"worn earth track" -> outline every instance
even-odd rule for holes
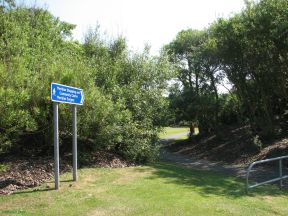
[[[160,157],[162,161],[171,162],[183,166],[194,169],[212,171],[218,172],[226,175],[233,176],[238,178],[245,179],[246,175],[247,165],[240,164],[228,164],[223,162],[215,161],[211,161],[194,156],[190,155],[185,155],[178,153],[168,151],[166,148],[162,148]],[[250,179],[256,182],[260,182],[275,178],[279,176],[279,172],[277,168],[278,167],[256,166],[252,171],[250,175]],[[175,134],[168,137],[164,137],[161,141],[164,145],[174,140],[183,136],[183,133]],[[288,170],[286,167],[283,171],[283,175],[288,175]],[[287,187],[287,181],[285,181],[283,186]]]

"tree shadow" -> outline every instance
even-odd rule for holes
[[[152,176],[148,177],[150,179],[164,179],[165,184],[176,184],[190,189],[197,192],[202,196],[207,197],[212,195],[223,196],[233,198],[239,198],[245,196],[254,196],[259,195],[266,196],[279,196],[288,195],[288,191],[279,189],[274,185],[268,185],[253,189],[253,190],[246,195],[245,188],[245,181],[237,178],[226,175],[221,174],[213,171],[209,171],[195,170],[181,166],[169,163],[158,163],[156,164],[150,164]],[[137,171],[142,172],[143,170],[139,168]]]

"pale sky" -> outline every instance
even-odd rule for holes
[[[83,41],[83,36],[89,27],[94,27],[99,23],[101,32],[106,32],[109,36],[114,37],[121,35],[126,37],[130,49],[137,51],[141,51],[146,43],[150,45],[152,54],[157,54],[160,48],[165,44],[171,42],[178,32],[188,28],[201,29],[206,27],[215,20],[220,17],[228,17],[240,11],[244,6],[244,0],[35,0],[21,1],[28,2],[36,2],[37,5],[47,9],[55,16],[60,18],[60,20],[78,25],[73,32],[73,37],[79,41]]]

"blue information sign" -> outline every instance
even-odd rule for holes
[[[51,100],[55,102],[66,103],[79,105],[83,105],[84,98],[84,94],[82,89],[77,88],[60,84],[55,83],[51,83]]]

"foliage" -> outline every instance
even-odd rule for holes
[[[259,134],[260,137],[265,138],[287,131],[287,105],[288,37],[288,2],[284,0],[262,0],[260,1],[247,1],[245,9],[240,13],[235,15],[228,19],[221,18],[202,31],[191,30],[191,29],[179,32],[175,39],[165,47],[170,55],[171,61],[178,66],[178,80],[182,83],[170,91],[171,108],[175,110],[177,121],[183,120],[196,121],[205,129],[217,130],[218,124],[249,121],[255,134]],[[228,78],[232,87],[227,96],[219,96],[217,86],[224,84]]]
[[[167,102],[162,96],[172,70],[164,52],[160,57],[150,56],[148,49],[141,53],[132,53],[128,51],[125,38],[121,37],[108,41],[103,39],[98,27],[87,32],[84,44],[74,41],[71,37],[71,30],[76,26],[61,21],[53,16],[46,10],[38,8],[31,8],[8,6],[10,1],[4,2],[0,14],[0,133],[0,152],[20,150],[23,154],[28,149],[34,153],[52,154],[51,148],[52,140],[52,104],[50,100],[50,82],[55,82],[83,88],[85,95],[84,105],[78,109],[78,124],[79,136],[94,140],[94,148],[108,149],[120,153],[129,159],[140,162],[154,159],[157,155],[156,141],[158,129],[163,122],[164,116],[158,114],[167,107]],[[71,134],[71,111],[69,106],[60,104],[60,135],[65,138]]]
[[[242,108],[246,113],[255,131],[259,132],[264,136],[270,135],[274,132],[274,126],[279,124],[279,120],[283,119],[283,114],[287,108],[287,58],[288,45],[287,41],[288,31],[287,32],[288,24],[287,20],[288,10],[288,2],[283,0],[278,1],[270,0],[263,0],[256,3],[250,2],[242,13],[228,20],[221,19],[211,27],[217,39],[217,46],[219,51],[219,55],[223,70],[234,85],[236,93],[242,104]]]
[[[9,165],[5,163],[0,163],[0,172],[4,172],[9,169]]]
[[[222,80],[222,75],[219,71],[219,64],[216,55],[217,52],[214,41],[210,38],[208,32],[188,29],[189,30],[182,31],[177,34],[176,39],[166,46],[165,48],[170,56],[170,60],[175,64],[178,69],[178,74],[177,78],[181,82],[181,86],[176,83],[170,90],[170,100],[172,105],[172,109],[177,107],[178,116],[177,123],[181,120],[186,120],[199,123],[203,130],[209,130],[215,127],[218,121],[219,109],[219,94],[216,85]]]

